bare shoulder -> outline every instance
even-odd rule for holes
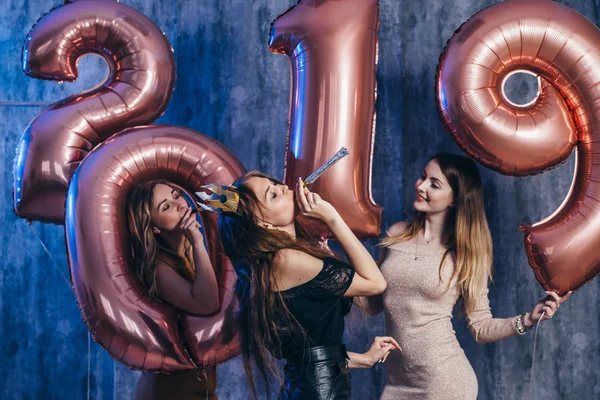
[[[156,260],[154,264],[157,275],[169,275],[172,273],[176,273],[173,269],[172,267],[165,263],[166,262]]]
[[[387,233],[388,236],[394,236],[399,234],[408,228],[409,224],[409,222],[405,221],[400,221],[393,224],[393,225],[388,228]]]
[[[167,284],[176,281],[187,281],[182,277],[179,274],[172,266],[162,261],[155,261],[156,280],[157,286],[159,290]]]
[[[273,266],[275,270],[286,271],[299,269],[303,270],[305,269],[312,270],[316,268],[321,269],[323,264],[322,260],[302,251],[293,249],[282,249],[277,252],[273,260]]]
[[[273,277],[275,281],[276,290],[286,290],[312,280],[323,269],[323,260],[301,251],[292,249],[283,249],[277,252],[273,260]]]

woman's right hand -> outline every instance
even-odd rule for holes
[[[328,224],[336,220],[339,216],[339,214],[335,208],[328,202],[324,200],[316,193],[310,192],[310,190],[304,186],[301,178],[299,177],[295,193],[297,202],[299,209],[303,216],[319,219]]]
[[[178,226],[188,240],[192,245],[196,243],[203,243],[203,236],[200,230],[201,224],[197,221],[196,212],[192,212],[192,208],[188,207],[183,216]]]
[[[365,354],[371,364],[371,366],[378,362],[384,362],[393,350],[397,350],[402,351],[402,350],[397,342],[394,338],[385,336],[386,337],[375,337],[375,338],[369,350]]]

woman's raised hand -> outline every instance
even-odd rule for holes
[[[192,208],[188,207],[183,216],[178,226],[190,243],[193,244],[198,242],[203,243],[203,237],[200,228],[201,226],[196,217],[196,212],[192,212]]]
[[[530,327],[538,323],[543,313],[545,313],[542,320],[551,319],[554,315],[562,303],[563,303],[569,298],[573,291],[571,291],[561,297],[554,292],[546,291],[546,295],[536,304],[532,311],[525,316],[525,324]]]
[[[304,187],[301,177],[300,179],[299,177],[296,189],[296,199],[299,209],[303,216],[318,219],[328,224],[336,220],[339,216],[339,214],[335,208],[328,202],[324,200],[316,193],[311,192],[308,188]]]

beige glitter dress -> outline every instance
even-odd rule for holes
[[[410,399],[415,400],[476,400],[478,391],[476,376],[457,339],[451,323],[453,309],[460,296],[459,289],[454,281],[445,289],[454,267],[453,258],[449,255],[445,258],[441,273],[443,284],[439,279],[439,266],[445,250],[439,247],[418,246],[418,260],[415,260],[415,244],[404,242],[391,245],[380,269],[388,285],[383,295],[386,329],[386,335],[394,337],[402,348],[402,352],[392,352],[386,362],[386,385],[381,399],[388,400]],[[478,343],[486,343],[517,335],[514,318],[506,319],[493,318],[489,306],[487,285],[480,295],[478,309],[466,315],[468,328]]]

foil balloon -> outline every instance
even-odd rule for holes
[[[600,273],[600,132],[600,30],[586,18],[566,6],[547,0],[507,1],[490,7],[476,14],[459,28],[449,41],[440,59],[436,81],[437,104],[445,127],[456,142],[465,152],[489,168],[508,175],[527,175],[539,173],[563,162],[575,148],[577,157],[575,174],[570,192],[562,204],[550,217],[533,225],[519,228],[525,233],[525,249],[537,279],[546,290],[553,290],[561,295],[580,286]],[[537,97],[528,104],[518,105],[507,100],[503,89],[507,78],[520,70],[536,75],[540,83]]]
[[[202,223],[211,261],[216,268],[220,291],[220,311],[207,316],[196,316],[183,313],[166,303],[152,301],[134,272],[128,233],[125,200],[130,190],[146,180],[166,179],[194,194],[204,184],[228,185],[245,172],[243,166],[223,145],[193,130],[170,126],[153,126],[126,129],[103,143],[86,157],[74,175],[68,192],[65,222],[68,256],[73,284],[82,316],[95,340],[106,349],[111,356],[134,369],[165,372],[211,366],[225,361],[239,353],[239,342],[234,322],[236,303],[234,293],[236,276],[230,261],[224,256],[217,230],[217,214],[202,213]]]
[[[328,171],[312,185],[311,190],[316,191],[336,208],[357,236],[364,237],[379,236],[382,208],[374,202],[371,192],[371,175],[375,120],[377,41],[379,7],[377,0],[303,0],[273,21],[270,36],[270,48],[272,52],[286,54],[291,62],[291,77],[292,81],[289,130],[287,140],[285,182],[294,188],[298,177],[306,177],[331,157],[342,147],[346,147],[351,154]]]
[[[109,0],[89,0],[76,2],[56,8],[40,19],[28,35],[23,48],[23,69],[31,77],[59,81],[74,81],[77,77],[77,60],[87,53],[97,53],[107,61],[110,71],[105,83],[86,92],[76,94],[47,107],[27,127],[18,146],[14,170],[14,209],[18,216],[33,220],[58,223],[64,222],[65,200],[69,182],[77,166],[94,147],[118,131],[127,127],[150,124],[164,112],[171,98],[175,77],[175,63],[171,46],[162,32],[150,19],[128,6]]]

